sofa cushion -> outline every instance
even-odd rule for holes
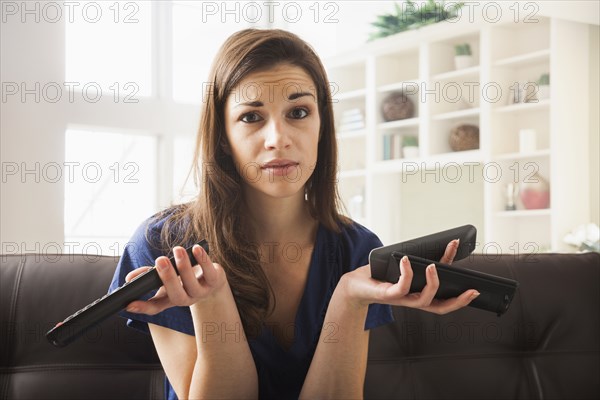
[[[516,399],[521,398],[541,399],[546,398],[597,398],[599,390],[599,377],[600,255],[596,253],[581,254],[555,254],[487,256],[473,255],[454,265],[518,280],[519,287],[509,310],[501,318],[492,313],[469,307],[447,315],[439,316],[417,310],[394,308],[396,323],[372,330],[370,337],[369,360],[365,389],[365,398],[387,399],[482,398]]]
[[[108,319],[65,348],[53,347],[45,338],[46,332],[69,315],[105,294],[112,278],[118,258],[106,256],[31,254],[27,255],[2,255],[0,270],[0,300],[0,398],[21,399],[106,399],[110,398],[155,399],[164,397],[164,375],[150,337],[126,327],[122,318],[115,316]]]

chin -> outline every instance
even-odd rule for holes
[[[262,182],[258,185],[252,185],[253,189],[257,192],[261,193],[270,197],[279,198],[287,198],[294,197],[300,195],[304,196],[304,186],[305,182],[300,183],[300,182],[293,183],[283,181],[279,182]]]

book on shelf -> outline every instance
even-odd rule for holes
[[[341,131],[350,131],[363,129],[365,126],[364,118],[362,109],[357,108],[345,110],[341,113],[340,123],[338,129]]]
[[[402,146],[403,136],[400,134],[388,134],[383,136],[383,160],[387,160],[398,159],[402,157]]]

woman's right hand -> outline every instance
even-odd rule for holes
[[[227,280],[225,272],[219,264],[213,263],[203,248],[199,245],[195,245],[192,252],[198,264],[193,267],[184,248],[179,246],[173,249],[174,256],[179,276],[176,272],[168,258],[163,256],[156,259],[156,268],[163,285],[152,298],[146,301],[138,300],[131,302],[125,309],[130,312],[153,315],[173,306],[190,306],[196,303],[214,298],[217,293],[227,285]],[[141,267],[127,274],[125,279],[127,283],[152,267]]]

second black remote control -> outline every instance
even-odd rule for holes
[[[406,255],[410,262],[413,272],[410,290],[411,293],[422,291],[426,284],[426,268],[433,263],[436,267],[440,285],[434,298],[445,299],[456,297],[470,289],[476,289],[480,294],[469,306],[493,312],[500,316],[508,310],[518,286],[518,282],[514,280],[464,268],[460,268],[439,262],[397,252],[393,252],[392,257],[397,270],[402,257]]]
[[[111,292],[100,298],[66,318],[63,322],[46,333],[46,337],[50,343],[58,347],[64,347],[73,341],[91,328],[117,312],[123,309],[131,302],[138,299],[145,294],[162,286],[162,283],[155,266],[144,273]],[[186,249],[187,254],[193,265],[196,265],[195,258],[192,253],[193,246]],[[208,253],[209,250],[207,241],[203,240],[198,243]],[[170,262],[175,268],[175,262],[174,257],[170,257]]]
[[[472,253],[476,246],[477,229],[472,225],[464,225],[458,227],[417,238],[394,244],[373,249],[369,256],[369,262],[373,278],[383,281],[394,283],[398,281],[400,275],[397,262],[393,260],[392,253],[399,252],[432,260],[440,260],[444,253],[449,242],[455,239],[460,239],[459,247],[453,261],[460,260],[468,256]]]

